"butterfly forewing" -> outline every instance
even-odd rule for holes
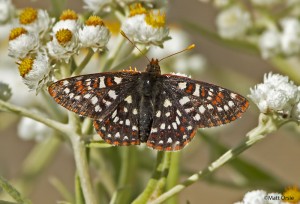
[[[99,119],[105,116],[115,109],[120,102],[125,99],[127,92],[135,86],[136,80],[140,73],[138,72],[117,72],[113,74],[109,73],[104,73],[85,75],[64,79],[51,84],[48,90],[50,94],[55,100],[58,103],[69,110],[74,112],[80,115],[89,117],[95,119]]]
[[[155,114],[153,117],[153,124],[147,145],[155,149],[162,150],[178,150],[184,147],[194,136],[197,129],[198,128],[217,126],[231,122],[240,117],[242,113],[246,110],[249,104],[247,100],[240,95],[218,86],[199,81],[193,80],[189,78],[173,75],[161,75],[162,89],[165,90],[158,100],[158,105],[155,109]]]
[[[140,144],[139,135],[139,118],[138,116],[139,112],[138,107],[139,95],[130,90],[127,94],[125,98],[119,103],[116,109],[112,110],[111,114],[109,114],[104,118],[100,120],[94,120],[94,126],[97,132],[102,138],[106,142],[113,145],[135,145]]]

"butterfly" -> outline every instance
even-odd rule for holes
[[[92,118],[95,129],[104,141],[115,146],[139,145],[141,143],[146,143],[148,147],[162,151],[173,151],[180,150],[188,144],[193,138],[198,128],[203,128],[223,125],[237,119],[245,112],[248,107],[249,103],[246,98],[225,88],[186,77],[173,74],[161,74],[161,70],[157,59],[152,59],[147,66],[146,70],[142,72],[132,70],[113,72],[107,72],[77,76],[60,80],[50,85],[48,91],[57,103],[69,110],[86,117]]]

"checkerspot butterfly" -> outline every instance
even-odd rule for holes
[[[170,74],[161,74],[160,68],[158,60],[152,59],[144,72],[132,71],[107,72],[77,76],[61,80],[54,83],[49,86],[49,92],[56,102],[67,109],[76,113],[82,116],[90,117],[94,120],[93,124],[97,132],[107,143],[117,146],[136,145],[146,142],[149,147],[158,150],[171,151],[180,150],[192,140],[198,128],[217,126],[228,123],[237,119],[247,108],[249,103],[243,96],[218,86],[181,76]]]

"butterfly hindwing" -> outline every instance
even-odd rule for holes
[[[130,91],[122,101],[118,105],[113,111],[104,118],[100,120],[94,120],[94,126],[97,132],[102,138],[105,141],[110,144],[118,146],[136,145],[140,144],[139,135],[139,112],[138,107],[139,95],[134,93],[134,91]]]
[[[156,103],[154,109],[153,121],[150,134],[147,143],[148,146],[154,149],[168,151],[180,150],[194,137],[195,131],[195,124],[190,123],[190,119],[188,115],[180,105],[178,101],[172,96],[172,92],[170,92],[165,89],[163,90],[160,95],[157,95]]]

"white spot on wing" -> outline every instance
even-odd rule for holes
[[[194,93],[192,94],[195,96],[200,96],[200,85],[198,84],[196,84]]]
[[[168,99],[167,98],[164,102],[164,107],[168,107],[173,105],[172,104],[170,100]]]
[[[105,88],[106,86],[104,82],[105,77],[103,76],[101,77],[99,77],[100,82],[99,83],[99,88]]]
[[[204,113],[206,109],[205,108],[202,104],[199,108],[199,111],[202,115]]]
[[[130,95],[126,97],[125,100],[127,103],[131,104],[132,102],[132,96]]]
[[[177,129],[177,125],[174,121],[172,124],[174,130],[175,129],[176,130]]]
[[[164,115],[167,117],[171,116],[170,115],[170,112],[168,112]]]
[[[117,114],[117,110],[115,110],[112,115],[112,119],[113,117],[114,119]]]
[[[210,104],[208,104],[207,107],[209,109],[213,109],[214,107]]]
[[[132,110],[134,111],[132,111],[134,115],[138,115],[136,114],[138,113],[136,108],[134,109]]]
[[[65,88],[64,91],[67,95],[70,91],[70,89],[69,88]]]
[[[218,112],[222,112],[224,110],[220,107],[217,107]]]
[[[165,123],[162,123],[160,127],[160,129],[165,129]]]
[[[74,96],[74,93],[70,93],[69,96],[71,98],[75,97]]]
[[[229,107],[226,105],[224,105],[224,110],[227,111],[229,110]]]
[[[230,107],[233,107],[234,105],[233,101],[229,101],[228,104]]]
[[[95,108],[96,113],[97,112],[101,111],[101,109],[99,105],[96,105]]]
[[[120,84],[122,80],[122,78],[118,77],[114,77],[114,82],[115,80],[116,84]]]
[[[84,98],[89,99],[91,96],[91,94],[87,93],[89,94],[86,94],[85,93]]]
[[[179,102],[182,106],[183,105],[190,101],[190,100],[187,96],[185,96],[183,97],[179,100]]]
[[[130,120],[128,119],[126,119],[125,123],[128,127],[130,124]]]
[[[118,131],[115,135],[115,138],[120,138],[120,133]]]
[[[74,97],[76,100],[80,100],[82,98],[80,97],[82,96],[78,95]]]
[[[177,109],[177,111],[176,111],[179,116],[182,116],[181,112]]]
[[[92,104],[94,104],[95,105],[98,101],[98,99],[95,95],[94,98],[93,96],[91,100]]]
[[[118,122],[119,118],[120,117],[115,117],[113,121],[114,123]]]
[[[195,119],[193,120],[199,121],[200,120],[200,116],[201,115],[197,114],[193,117]]]
[[[157,111],[156,116],[157,117],[159,118],[161,115],[161,111]]]
[[[176,115],[176,122],[179,126],[180,125],[180,121],[178,117]]]
[[[174,141],[169,137],[167,141],[167,143],[172,143]]]
[[[63,85],[65,85],[69,84],[69,81],[65,80],[63,81]]]
[[[152,128],[151,131],[151,133],[155,133],[159,130],[156,128]]]
[[[138,127],[134,125],[133,127],[132,125],[132,130],[134,131],[139,129],[136,128]]]
[[[109,97],[113,99],[116,99],[117,97],[116,92],[114,90],[110,90],[108,93]]]
[[[236,98],[237,94],[233,93],[230,93],[231,98],[234,99]]]
[[[178,87],[181,89],[185,89],[187,84],[186,82],[180,82],[179,84],[178,82]]]

